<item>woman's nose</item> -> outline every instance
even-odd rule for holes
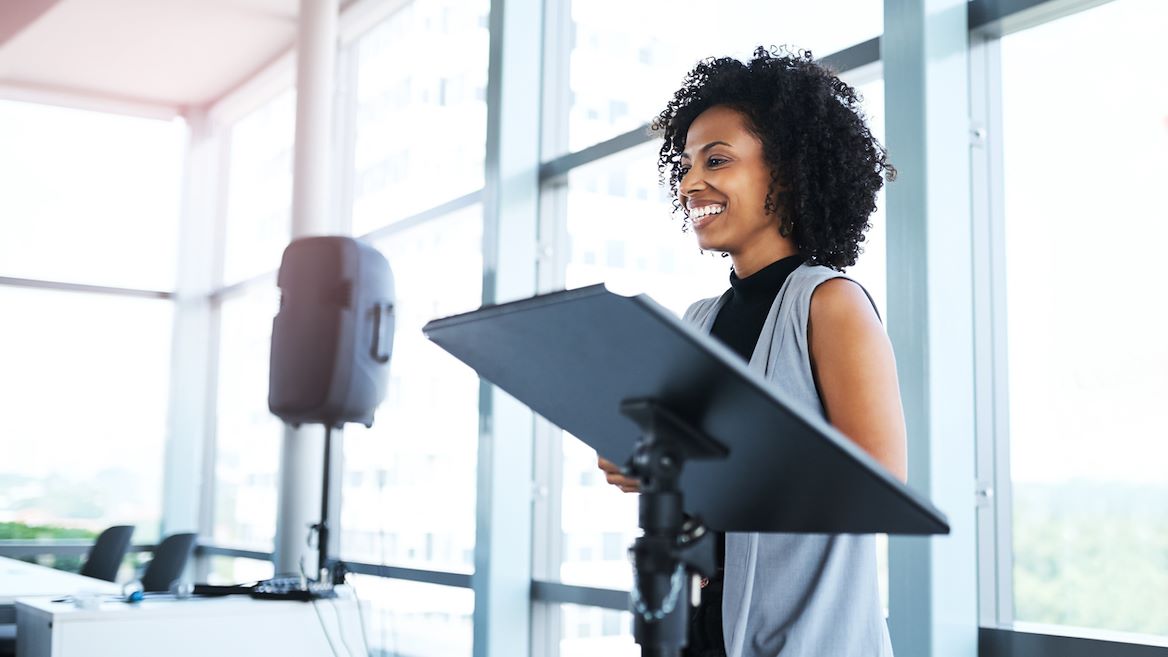
[[[705,186],[704,180],[691,169],[687,173],[683,175],[679,183],[679,190],[683,196],[692,196],[693,194],[703,190]]]

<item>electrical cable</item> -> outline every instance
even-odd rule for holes
[[[346,651],[351,657],[355,654],[348,642],[340,610],[337,603],[337,596],[330,599],[330,606],[333,610],[335,616],[337,620],[338,632],[345,647]],[[360,613],[359,601],[355,601],[357,605],[358,616]],[[365,656],[368,657],[368,652],[366,648]]]
[[[319,622],[320,626],[332,653],[333,657],[340,657],[335,646],[330,633],[321,614],[317,605],[317,599],[314,597],[310,599]],[[298,564],[302,580],[307,580],[307,576],[305,572],[304,555],[301,555]],[[351,657],[352,656],[346,645],[346,653]]]
[[[345,573],[345,582],[352,589],[357,605],[358,616],[366,657],[371,653],[362,609],[360,596],[355,586],[349,581],[348,576],[351,573]]]
[[[328,644],[333,657],[340,657],[339,654],[317,605],[317,599],[311,599],[311,603],[318,619],[323,634]],[[351,657],[352,657],[351,653],[347,653]]]

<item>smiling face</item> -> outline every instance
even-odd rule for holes
[[[762,143],[747,127],[746,118],[739,112],[725,106],[715,106],[703,112],[690,125],[681,159],[682,177],[678,186],[679,198],[695,231],[700,249],[726,252],[732,257],[738,276],[745,277],[780,258],[797,252],[791,240],[779,234],[779,217],[764,208],[771,183],[771,170],[764,158]]]

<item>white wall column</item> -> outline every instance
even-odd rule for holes
[[[297,107],[293,171],[292,238],[338,232],[338,219],[333,215],[331,167],[335,64],[338,39],[337,28],[339,8],[338,0],[300,0],[297,52]],[[323,459],[323,427],[313,426],[296,429],[286,426],[281,454],[277,532],[275,544],[275,568],[277,573],[297,573],[301,568],[314,577],[316,570],[316,553],[306,542],[308,526],[319,521]],[[333,464],[335,473],[340,469],[341,433],[334,430]],[[339,536],[339,519],[333,514],[330,522],[334,537]]]
[[[542,0],[492,0],[490,10],[490,38],[487,133],[485,172],[483,252],[484,263],[483,304],[501,303],[533,295],[536,290],[536,267],[539,182],[539,126]],[[526,406],[484,381],[480,389],[480,430],[477,471],[475,571],[472,580],[475,595],[473,641],[473,657],[524,657],[530,654],[530,611],[534,416]]]
[[[897,357],[908,430],[909,485],[924,494],[949,516],[951,535],[935,537],[893,537],[890,541],[890,630],[897,657],[976,657],[978,636],[975,507],[974,377],[968,42],[967,0],[885,0],[885,32],[881,42],[886,91],[886,128],[889,156],[900,175],[887,191],[888,241],[888,327]]]
[[[200,515],[211,508],[204,485],[205,457],[209,427],[210,384],[214,357],[214,319],[209,296],[215,285],[218,267],[208,266],[216,257],[215,242],[218,230],[222,148],[221,137],[205,111],[191,111],[186,116],[189,130],[179,229],[178,267],[174,300],[174,325],[172,341],[169,406],[163,477],[163,508],[160,537],[179,532],[199,532],[209,537],[210,523]]]

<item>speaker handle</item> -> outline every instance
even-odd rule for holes
[[[392,348],[394,323],[393,312],[393,303],[380,303],[375,304],[373,309],[374,321],[373,342],[371,352],[372,357],[378,362],[383,364],[389,362]]]

